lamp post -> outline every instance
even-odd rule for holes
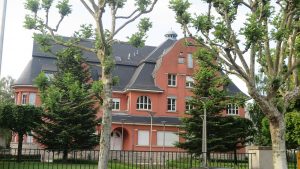
[[[153,123],[153,117],[155,113],[150,111],[147,111],[148,115],[149,113],[150,119],[150,134],[149,149],[150,157],[151,169],[153,165],[152,156],[152,137]]]
[[[125,119],[121,119],[121,133],[122,137],[121,137],[122,151],[124,148],[123,149],[124,142],[123,144],[124,139],[123,135],[124,137],[124,130],[123,126],[125,121],[127,120]]]
[[[163,151],[165,151],[165,125],[167,121],[161,121],[161,122],[163,125]]]
[[[202,146],[203,160],[202,167],[206,168],[207,166],[207,117],[206,106],[205,102],[200,99],[200,100],[203,105],[204,112],[203,119],[202,135]]]

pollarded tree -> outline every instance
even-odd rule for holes
[[[43,71],[36,79],[36,83],[41,93],[42,108],[44,109],[42,124],[34,130],[34,136],[38,142],[44,145],[49,149],[63,150],[63,159],[67,160],[68,152],[72,150],[89,149],[94,148],[98,142],[98,135],[95,134],[97,122],[96,115],[98,109],[95,105],[96,101],[96,96],[91,88],[94,86],[99,84],[97,83],[92,83],[91,76],[87,65],[81,55],[81,52],[75,48],[66,48],[56,53],[57,61],[56,63],[58,71],[48,80]]]
[[[41,115],[42,111],[41,108],[30,105],[23,105],[7,104],[2,107],[1,106],[0,119],[0,127],[8,128],[9,129],[14,132],[18,134],[18,146],[17,161],[20,162],[21,160],[22,147],[23,137],[26,133],[30,132],[33,130],[40,124],[41,120]]]
[[[68,2],[68,0],[62,0],[57,2],[56,7],[61,17],[56,26],[52,27],[49,23],[49,13],[52,9],[54,0],[44,0],[40,2],[39,0],[27,0],[24,7],[33,13],[25,17],[25,28],[36,30],[43,35],[35,36],[35,39],[43,45],[45,50],[50,50],[49,39],[60,45],[78,47],[79,49],[94,53],[100,62],[102,71],[101,80],[103,84],[103,92],[100,94],[103,100],[102,109],[103,109],[101,135],[100,142],[99,169],[106,169],[108,164],[108,157],[110,145],[110,138],[112,115],[111,117],[112,101],[112,86],[113,80],[112,75],[112,71],[114,63],[112,53],[112,45],[115,40],[115,36],[124,28],[129,24],[140,18],[144,14],[151,12],[156,4],[157,0],[134,0],[135,9],[132,11],[128,11],[129,14],[125,16],[119,14],[119,11],[127,4],[126,0],[88,0],[90,1],[80,0],[80,1],[87,11],[92,17],[94,21],[95,29],[93,29],[91,25],[82,25],[81,30],[75,33],[73,38],[67,42],[58,36],[56,34],[63,19],[71,13],[71,7]],[[142,18],[138,26],[138,32],[132,35],[129,40],[134,46],[139,46],[144,44],[146,33],[151,26],[148,18]],[[89,38],[94,38],[94,45],[90,47],[80,45],[79,43],[82,39],[86,39]],[[108,16],[111,20],[111,22],[104,22],[104,16]]]
[[[245,82],[250,96],[255,100],[270,122],[270,129],[272,141],[273,157],[273,167],[276,169],[287,169],[286,149],[285,140],[285,129],[284,114],[289,103],[296,98],[300,94],[299,79],[300,32],[299,25],[300,0],[280,0],[276,1],[262,0],[203,0],[209,9],[204,13],[194,17],[187,11],[191,4],[186,0],[171,0],[171,8],[175,11],[177,20],[182,26],[184,32],[198,41],[198,45],[205,46],[208,51],[215,54],[222,69],[228,73],[237,76]],[[256,81],[256,77],[257,69],[261,69],[268,82],[264,84],[265,93],[260,93]],[[238,24],[237,17],[244,16],[243,24]],[[197,30],[194,36],[190,30],[191,26]]]

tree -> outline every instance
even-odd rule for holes
[[[227,90],[227,87],[230,81],[227,76],[222,76],[219,70],[216,66],[208,64],[207,60],[211,61],[216,58],[212,55],[207,55],[206,61],[201,60],[201,56],[207,51],[200,48],[194,53],[194,57],[196,57],[199,68],[195,73],[194,76],[195,81],[193,91],[194,95],[189,102],[193,108],[188,112],[190,116],[182,119],[182,124],[181,128],[186,132],[180,134],[186,141],[182,143],[178,143],[178,147],[185,149],[193,153],[200,154],[204,152],[201,147],[202,141],[203,108],[205,103],[207,114],[207,148],[208,153],[215,151],[224,152],[232,151],[236,154],[236,150],[243,147],[247,142],[251,141],[254,130],[251,121],[247,119],[235,117],[226,117],[222,116],[222,111],[224,111],[229,103],[236,103],[240,105],[244,102],[245,98],[239,95],[234,96],[230,96]],[[226,131],[231,131],[230,136]],[[236,155],[235,160],[237,160]]]
[[[63,151],[63,159],[67,161],[67,155],[70,150],[94,148],[98,142],[98,136],[95,134],[97,122],[96,114],[98,109],[95,105],[96,101],[96,97],[93,93],[92,86],[98,85],[98,83],[92,83],[92,81],[89,70],[81,55],[81,52],[75,48],[67,48],[57,53],[57,61],[56,63],[58,70],[50,80],[46,77],[43,71],[36,79],[37,85],[41,93],[42,107],[44,109],[43,118],[43,122],[39,127],[34,130],[34,136],[37,140],[39,142],[44,145],[49,149],[57,149]]]
[[[35,126],[36,128],[40,122],[41,118],[41,109],[37,107],[35,107],[31,105],[22,105],[6,104],[1,107],[0,120],[1,127],[7,128],[16,133],[17,133],[18,137],[18,148],[17,161],[19,162],[21,161],[22,145],[23,139],[23,135],[34,130]]]
[[[1,104],[6,103],[14,103],[14,92],[12,88],[12,84],[13,85],[15,80],[12,77],[8,76],[9,77],[5,77],[1,78],[0,83],[0,102]]]
[[[253,103],[248,104],[248,111],[251,119],[256,130],[256,132],[254,135],[253,143],[254,145],[265,146],[269,146],[271,145],[271,141],[269,127],[269,122],[257,104],[255,102]]]
[[[14,83],[14,79],[12,77],[8,76],[9,77],[5,77],[1,78],[0,83],[0,104],[14,103],[14,92],[12,88],[12,86]],[[8,147],[11,139],[11,131],[8,129],[4,128],[0,128],[0,132],[4,140],[6,145],[3,145],[7,147]]]
[[[237,76],[245,82],[250,96],[255,100],[270,122],[270,129],[272,141],[273,159],[273,165],[274,169],[287,169],[284,114],[289,102],[293,101],[300,94],[299,79],[299,56],[300,52],[299,21],[299,15],[300,1],[296,0],[286,1],[287,0],[274,1],[248,0],[250,1],[236,0],[203,0],[209,9],[204,14],[200,14],[194,17],[187,11],[191,4],[186,0],[171,0],[170,7],[175,11],[177,22],[181,24],[185,34],[195,39],[198,43],[193,45],[200,45],[216,56],[220,67],[227,73]],[[267,83],[263,84],[267,93],[260,93],[256,81],[256,75],[258,68],[267,79]],[[245,17],[243,25],[237,25],[237,17]],[[196,33],[191,32],[190,27],[195,28]],[[203,54],[203,58],[207,57]]]
[[[119,14],[120,9],[124,8],[126,4],[126,0],[101,0],[97,1],[93,0],[88,1],[80,0],[82,4],[87,10],[88,13],[93,17],[95,26],[95,31],[91,25],[82,25],[81,30],[74,33],[74,38],[68,41],[65,41],[55,34],[57,32],[63,19],[71,13],[71,7],[68,3],[68,0],[59,1],[56,6],[61,16],[61,18],[55,27],[51,27],[48,21],[50,20],[49,15],[53,5],[53,0],[43,0],[40,4],[40,0],[27,0],[24,7],[33,13],[25,17],[25,28],[36,30],[43,35],[35,35],[35,39],[43,45],[46,51],[50,49],[49,39],[55,43],[64,46],[70,46],[77,47],[82,50],[90,52],[95,54],[101,63],[101,80],[103,84],[103,92],[100,94],[103,100],[102,109],[103,109],[101,135],[100,140],[100,149],[98,169],[106,169],[108,164],[108,156],[110,145],[110,138],[112,115],[111,117],[112,101],[112,86],[113,82],[112,71],[114,63],[112,53],[112,45],[115,41],[115,37],[126,26],[139,18],[144,14],[151,12],[156,4],[157,0],[135,0],[135,10],[129,11],[129,15],[125,16]],[[135,46],[143,45],[145,41],[146,33],[152,25],[150,23],[148,18],[142,18],[138,26],[138,32],[133,34],[129,39],[129,42]],[[93,38],[95,43],[91,46],[83,46],[79,44],[80,40]],[[110,15],[111,22],[104,22],[103,18],[106,15]],[[40,10],[44,11],[46,15],[39,12]],[[117,23],[121,23],[118,27]]]
[[[295,149],[300,147],[300,113],[298,112],[290,112],[285,115],[285,116],[287,132],[286,133],[286,139],[288,147],[288,148],[292,148]]]

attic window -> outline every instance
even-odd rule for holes
[[[184,64],[184,58],[183,57],[179,57],[178,60],[179,65],[180,64]]]
[[[121,61],[121,57],[117,56],[115,56],[115,60],[117,61]]]

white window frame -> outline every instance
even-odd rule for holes
[[[188,103],[188,101],[190,100],[186,99],[185,104],[185,112],[189,112],[189,111],[193,109],[191,108],[193,108],[191,104]]]
[[[231,104],[231,103],[227,105],[226,114],[229,115],[238,115],[239,113],[239,108],[237,104]]]
[[[177,107],[176,103],[176,99],[177,101],[176,97],[168,97],[167,100],[167,111],[170,112],[176,112],[176,105]],[[169,102],[170,100],[170,104]]]
[[[149,130],[138,130],[138,136],[137,145],[142,146],[149,146],[150,142],[150,134]]]
[[[168,74],[168,86],[176,87],[177,83],[177,78],[176,74]]]
[[[175,147],[175,143],[178,142],[179,142],[179,136],[176,132],[168,131],[157,131],[157,146],[174,147]]]
[[[29,93],[29,99],[28,103],[31,105],[36,105],[36,93]]]
[[[28,93],[22,93],[21,98],[21,104],[23,105],[27,104],[27,101]]]
[[[179,57],[178,60],[179,65],[180,64],[184,64],[184,57]]]
[[[146,96],[140,96],[137,98],[136,109],[139,110],[151,110],[152,106],[150,97]]]
[[[115,111],[119,111],[120,109],[120,98],[113,98],[112,101],[113,102],[112,106],[112,110]]]
[[[192,76],[186,76],[186,88],[193,88],[194,84],[194,78],[193,80]]]
[[[187,67],[189,68],[193,68],[194,67],[193,62],[193,58],[191,53],[190,52],[187,56]]]

